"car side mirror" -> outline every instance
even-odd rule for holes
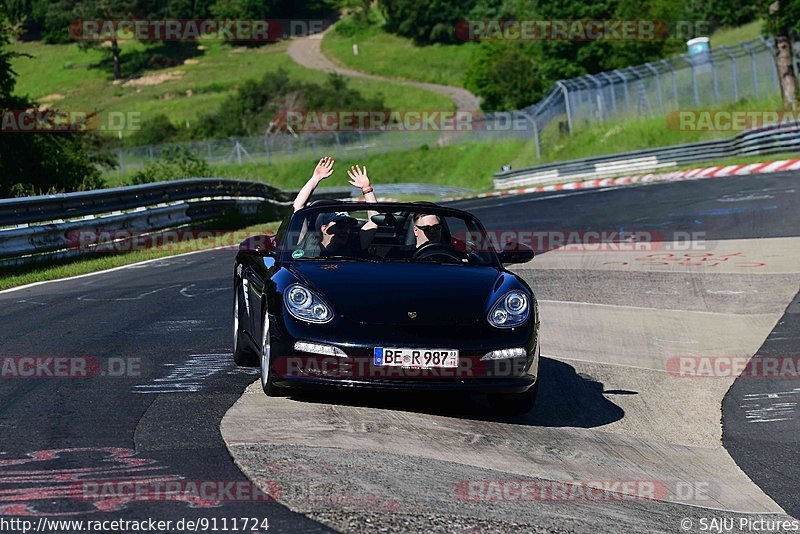
[[[504,264],[512,264],[525,263],[531,261],[535,255],[534,250],[529,246],[512,241],[508,241],[505,245],[502,252],[500,252],[499,257],[500,261]]]
[[[257,256],[272,256],[277,252],[278,246],[276,239],[274,235],[258,235],[247,238],[240,244],[239,249],[240,251]]]

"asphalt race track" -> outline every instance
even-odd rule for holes
[[[783,520],[800,517],[797,487],[798,380],[726,376],[683,376],[675,370],[688,362],[798,355],[800,264],[800,175],[783,173],[609,189],[468,200],[453,203],[478,215],[491,231],[646,231],[657,240],[645,250],[577,251],[568,246],[539,254],[531,263],[514,267],[536,290],[542,318],[541,390],[537,407],[523,417],[495,417],[481,396],[323,393],[272,399],[262,395],[254,369],[236,369],[231,359],[231,290],[233,250],[217,250],[156,261],[89,276],[0,293],[0,357],[5,358],[0,391],[0,517],[96,519],[267,518],[273,531],[355,530],[524,531],[583,532],[611,531],[698,532],[707,518]],[[277,499],[277,503],[261,495],[202,501],[185,497],[97,500],[85,496],[87,482],[144,480],[248,483],[246,476]],[[619,483],[590,498],[528,498],[486,490],[542,481]],[[5,363],[27,357],[82,358],[94,371],[87,377],[15,377]],[[644,487],[656,488],[654,499],[641,498]]]

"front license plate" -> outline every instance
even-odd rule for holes
[[[452,349],[435,349],[401,348],[376,347],[374,350],[374,366],[381,366],[407,367],[422,368],[454,368],[458,367],[458,359],[459,351]]]

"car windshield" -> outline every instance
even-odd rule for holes
[[[481,225],[474,217],[433,206],[407,207],[389,207],[377,205],[375,211],[343,208],[339,205],[304,209],[294,215],[286,232],[281,238],[285,258],[299,261],[324,260],[379,262],[427,262],[466,265],[496,265],[496,257],[493,248],[478,245],[486,242]]]

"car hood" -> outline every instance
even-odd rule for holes
[[[298,280],[317,292],[332,306],[335,314],[345,319],[365,324],[438,325],[472,324],[483,319],[488,310],[493,293],[501,286],[503,277],[509,275],[494,267],[409,263],[324,262],[297,262],[287,268]]]

